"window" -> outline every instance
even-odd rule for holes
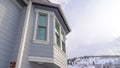
[[[66,43],[62,42],[62,49],[65,53],[66,51],[65,44]]]
[[[61,33],[62,41],[65,42],[65,35],[63,29],[61,29]]]
[[[45,41],[47,40],[47,27],[48,19],[48,15],[47,14],[39,13],[38,15],[37,26],[36,39],[36,40],[40,40]]]
[[[56,40],[56,44],[60,47],[61,47],[60,44],[60,26],[57,20],[55,20],[55,28]]]
[[[57,18],[55,22],[55,27],[58,34],[60,33],[60,25],[58,23]]]
[[[62,45],[62,49],[65,53],[66,52],[65,43],[65,35],[63,29],[61,29],[61,36],[62,40],[61,38]]]
[[[56,36],[56,42],[59,47],[61,47],[60,44],[60,37],[57,33]]]
[[[65,43],[65,33],[63,29],[62,28],[62,27],[57,19],[55,21],[55,41],[56,45],[58,45],[62,51],[63,50],[65,52],[66,52]]]

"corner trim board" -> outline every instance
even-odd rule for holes
[[[30,15],[31,10],[32,2],[33,1],[29,0],[29,3],[27,7],[26,14],[25,16],[24,25],[21,38],[19,48],[17,60],[16,64],[16,68],[21,68],[22,64],[23,56],[25,48],[25,44],[26,40],[28,27],[29,23]]]

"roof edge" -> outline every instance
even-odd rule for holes
[[[65,21],[65,25],[66,23],[68,30],[69,28],[69,33],[71,30],[71,29],[70,25],[69,25],[64,13],[63,12],[62,8],[61,7],[60,5],[58,8],[62,16]]]
[[[71,30],[70,25],[69,25],[67,20],[60,5],[59,4],[51,3],[50,1],[46,2],[44,2],[37,0],[32,0],[33,3],[40,4],[52,7],[57,8],[64,21],[66,26],[67,26],[68,31],[67,34],[70,32],[71,32]],[[27,4],[29,3],[25,0],[20,0],[22,1],[26,4]],[[48,2],[49,2],[49,3],[48,4]]]

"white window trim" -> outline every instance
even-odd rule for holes
[[[53,12],[48,11],[44,10],[37,9],[35,10],[36,14],[35,26],[34,31],[33,42],[36,43],[49,44],[49,30],[50,26],[49,28],[50,24],[50,15],[53,15]],[[44,13],[48,15],[47,30],[46,41],[42,40],[37,40],[36,37],[37,30],[37,26],[38,22],[37,24],[38,20],[38,17],[39,13]]]
[[[55,47],[57,45],[57,48],[63,52],[64,53],[65,53],[62,48],[62,43],[61,32],[61,28],[63,31],[65,36],[66,34],[61,24],[60,23],[60,22],[56,16],[54,14],[54,32],[53,30],[54,34],[54,37],[53,35],[55,42],[54,40]],[[56,42],[56,33],[58,33],[56,30],[55,24],[57,23],[55,21],[57,20],[60,27],[60,34],[58,34],[60,37],[60,47],[58,46]],[[64,43],[65,43],[65,42],[64,41]],[[65,46],[66,46],[66,45],[65,44]]]
[[[65,52],[63,51],[63,45],[62,44],[64,42],[64,45],[65,45],[65,51],[66,51],[66,40],[65,37],[64,37],[64,40],[62,40],[62,38],[61,38],[61,47],[63,52]],[[63,28],[61,28],[61,33],[63,31],[64,36],[65,36],[65,32]],[[61,34],[62,35],[62,34]],[[65,53],[66,53],[66,52]]]
[[[56,45],[59,46],[59,45],[57,45],[56,41],[56,32],[57,34],[60,38],[60,42],[61,40],[61,32],[59,34],[56,29],[56,25],[55,26],[54,30],[55,28],[55,45]],[[54,23],[56,24],[56,20],[57,20],[60,27],[59,26],[59,31],[61,31],[61,24],[60,23],[58,19],[57,18],[56,16],[55,18],[55,22]],[[60,43],[60,49],[61,49],[61,41]]]
[[[64,37],[65,36],[66,36],[65,29],[64,31],[63,27],[61,27],[61,32],[63,30]],[[66,37],[64,39],[64,43],[66,39]]]

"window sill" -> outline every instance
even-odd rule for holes
[[[49,42],[47,41],[37,40],[33,40],[33,43],[37,43],[44,44],[49,44]]]

